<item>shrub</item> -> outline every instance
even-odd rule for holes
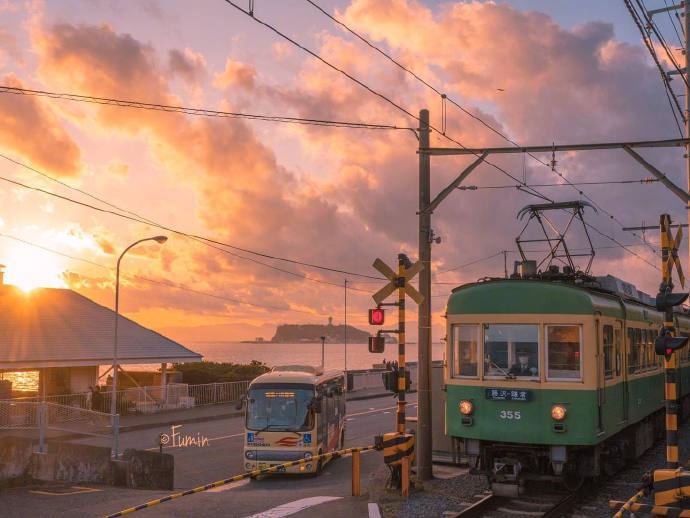
[[[249,364],[242,364],[211,362],[207,362],[175,364],[174,369],[182,373],[184,383],[193,384],[201,384],[219,382],[230,382],[251,380],[260,375],[270,370],[270,367],[259,361],[254,360]]]

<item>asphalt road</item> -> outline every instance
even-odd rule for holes
[[[246,517],[256,514],[274,518],[282,516],[367,516],[367,499],[350,499],[351,463],[349,457],[331,461],[319,477],[271,476],[260,480],[244,481],[164,503],[138,512],[143,516],[213,516]],[[228,477],[243,472],[243,418],[235,418],[182,425],[177,431],[182,434],[208,438],[208,446],[169,447],[164,450],[175,455],[175,490],[184,490]],[[0,499],[3,505],[0,515],[9,517],[40,516],[95,516],[108,514],[164,496],[168,492],[135,490],[89,485],[93,492],[52,495],[33,492],[26,488],[0,492]],[[389,397],[347,402],[347,417],[346,446],[361,446],[372,444],[375,434],[395,430],[395,399]],[[157,428],[128,432],[121,435],[121,448],[157,448],[159,433],[170,433],[170,426]],[[362,483],[364,489],[370,474],[382,466],[381,452],[371,452],[362,455]],[[416,395],[410,394],[407,415],[416,415]],[[302,506],[319,502],[319,498],[335,499],[293,513]],[[294,508],[282,511],[273,508],[291,503]],[[82,441],[99,445],[99,439]],[[273,509],[270,514],[260,514]],[[296,503],[304,499],[314,499]]]

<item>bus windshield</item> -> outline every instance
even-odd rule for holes
[[[258,431],[303,431],[310,430],[313,426],[310,404],[314,395],[313,389],[281,387],[282,388],[252,388],[249,392],[247,411],[247,429]]]

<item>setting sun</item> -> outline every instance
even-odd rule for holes
[[[41,252],[30,250],[15,249],[3,260],[6,266],[5,283],[16,286],[26,293],[36,288],[43,287],[62,288],[67,287],[65,282],[62,278],[63,269],[59,266],[54,258]]]

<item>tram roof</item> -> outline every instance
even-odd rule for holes
[[[624,313],[630,318],[636,319],[638,312],[640,319],[646,313],[657,313],[654,308],[635,301],[627,300],[619,296],[563,282],[555,282],[546,280],[522,279],[496,279],[477,283],[468,284],[455,288],[449,298],[447,306],[447,314],[592,314],[596,312],[603,315],[624,318]]]

